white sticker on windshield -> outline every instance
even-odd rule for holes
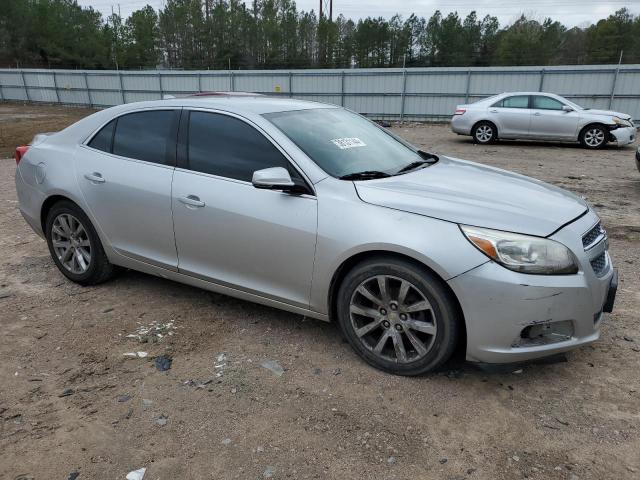
[[[358,147],[363,147],[367,145],[364,142],[358,138],[354,137],[348,138],[340,138],[332,139],[331,142],[335,144],[338,148],[342,149],[346,149]]]

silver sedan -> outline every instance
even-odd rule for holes
[[[373,366],[395,374],[414,375],[437,369],[460,347],[469,361],[489,363],[517,362],[556,354],[597,340],[603,313],[612,310],[617,280],[607,249],[607,237],[595,212],[580,198],[564,190],[509,172],[421,151],[368,120],[343,108],[304,101],[244,96],[212,96],[127,104],[98,112],[57,133],[37,136],[30,146],[18,146],[16,181],[20,210],[30,226],[46,240],[54,263],[69,280],[85,285],[104,282],[124,267],[338,324],[355,351]]]
[[[454,132],[461,135],[470,135],[476,143],[483,144],[492,143],[499,139],[526,139],[579,142],[586,148],[594,149],[603,147],[609,142],[614,142],[619,146],[630,144],[635,141],[636,129],[630,115],[619,112],[584,108],[560,96],[551,93],[529,92],[510,92],[490,97],[471,104],[457,106],[451,121],[451,127]]]

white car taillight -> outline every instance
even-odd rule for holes
[[[463,115],[466,111],[466,109],[459,108],[455,110],[454,115]]]

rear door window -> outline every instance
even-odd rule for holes
[[[179,110],[153,110],[127,114],[117,118],[113,144],[113,154],[129,158],[160,164],[171,165],[175,160],[175,150],[177,131],[177,125],[179,117]]]
[[[494,107],[511,108],[525,108],[523,109],[529,108],[529,95],[517,95],[515,96],[511,96],[505,98],[493,105]]]

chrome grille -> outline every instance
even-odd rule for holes
[[[602,227],[599,221],[593,228],[583,235],[582,239],[582,243],[585,250],[590,248],[597,243],[606,236],[606,232]]]
[[[598,276],[602,275],[605,271],[606,267],[607,267],[606,252],[602,252],[601,254],[594,258],[589,261],[595,274]]]

